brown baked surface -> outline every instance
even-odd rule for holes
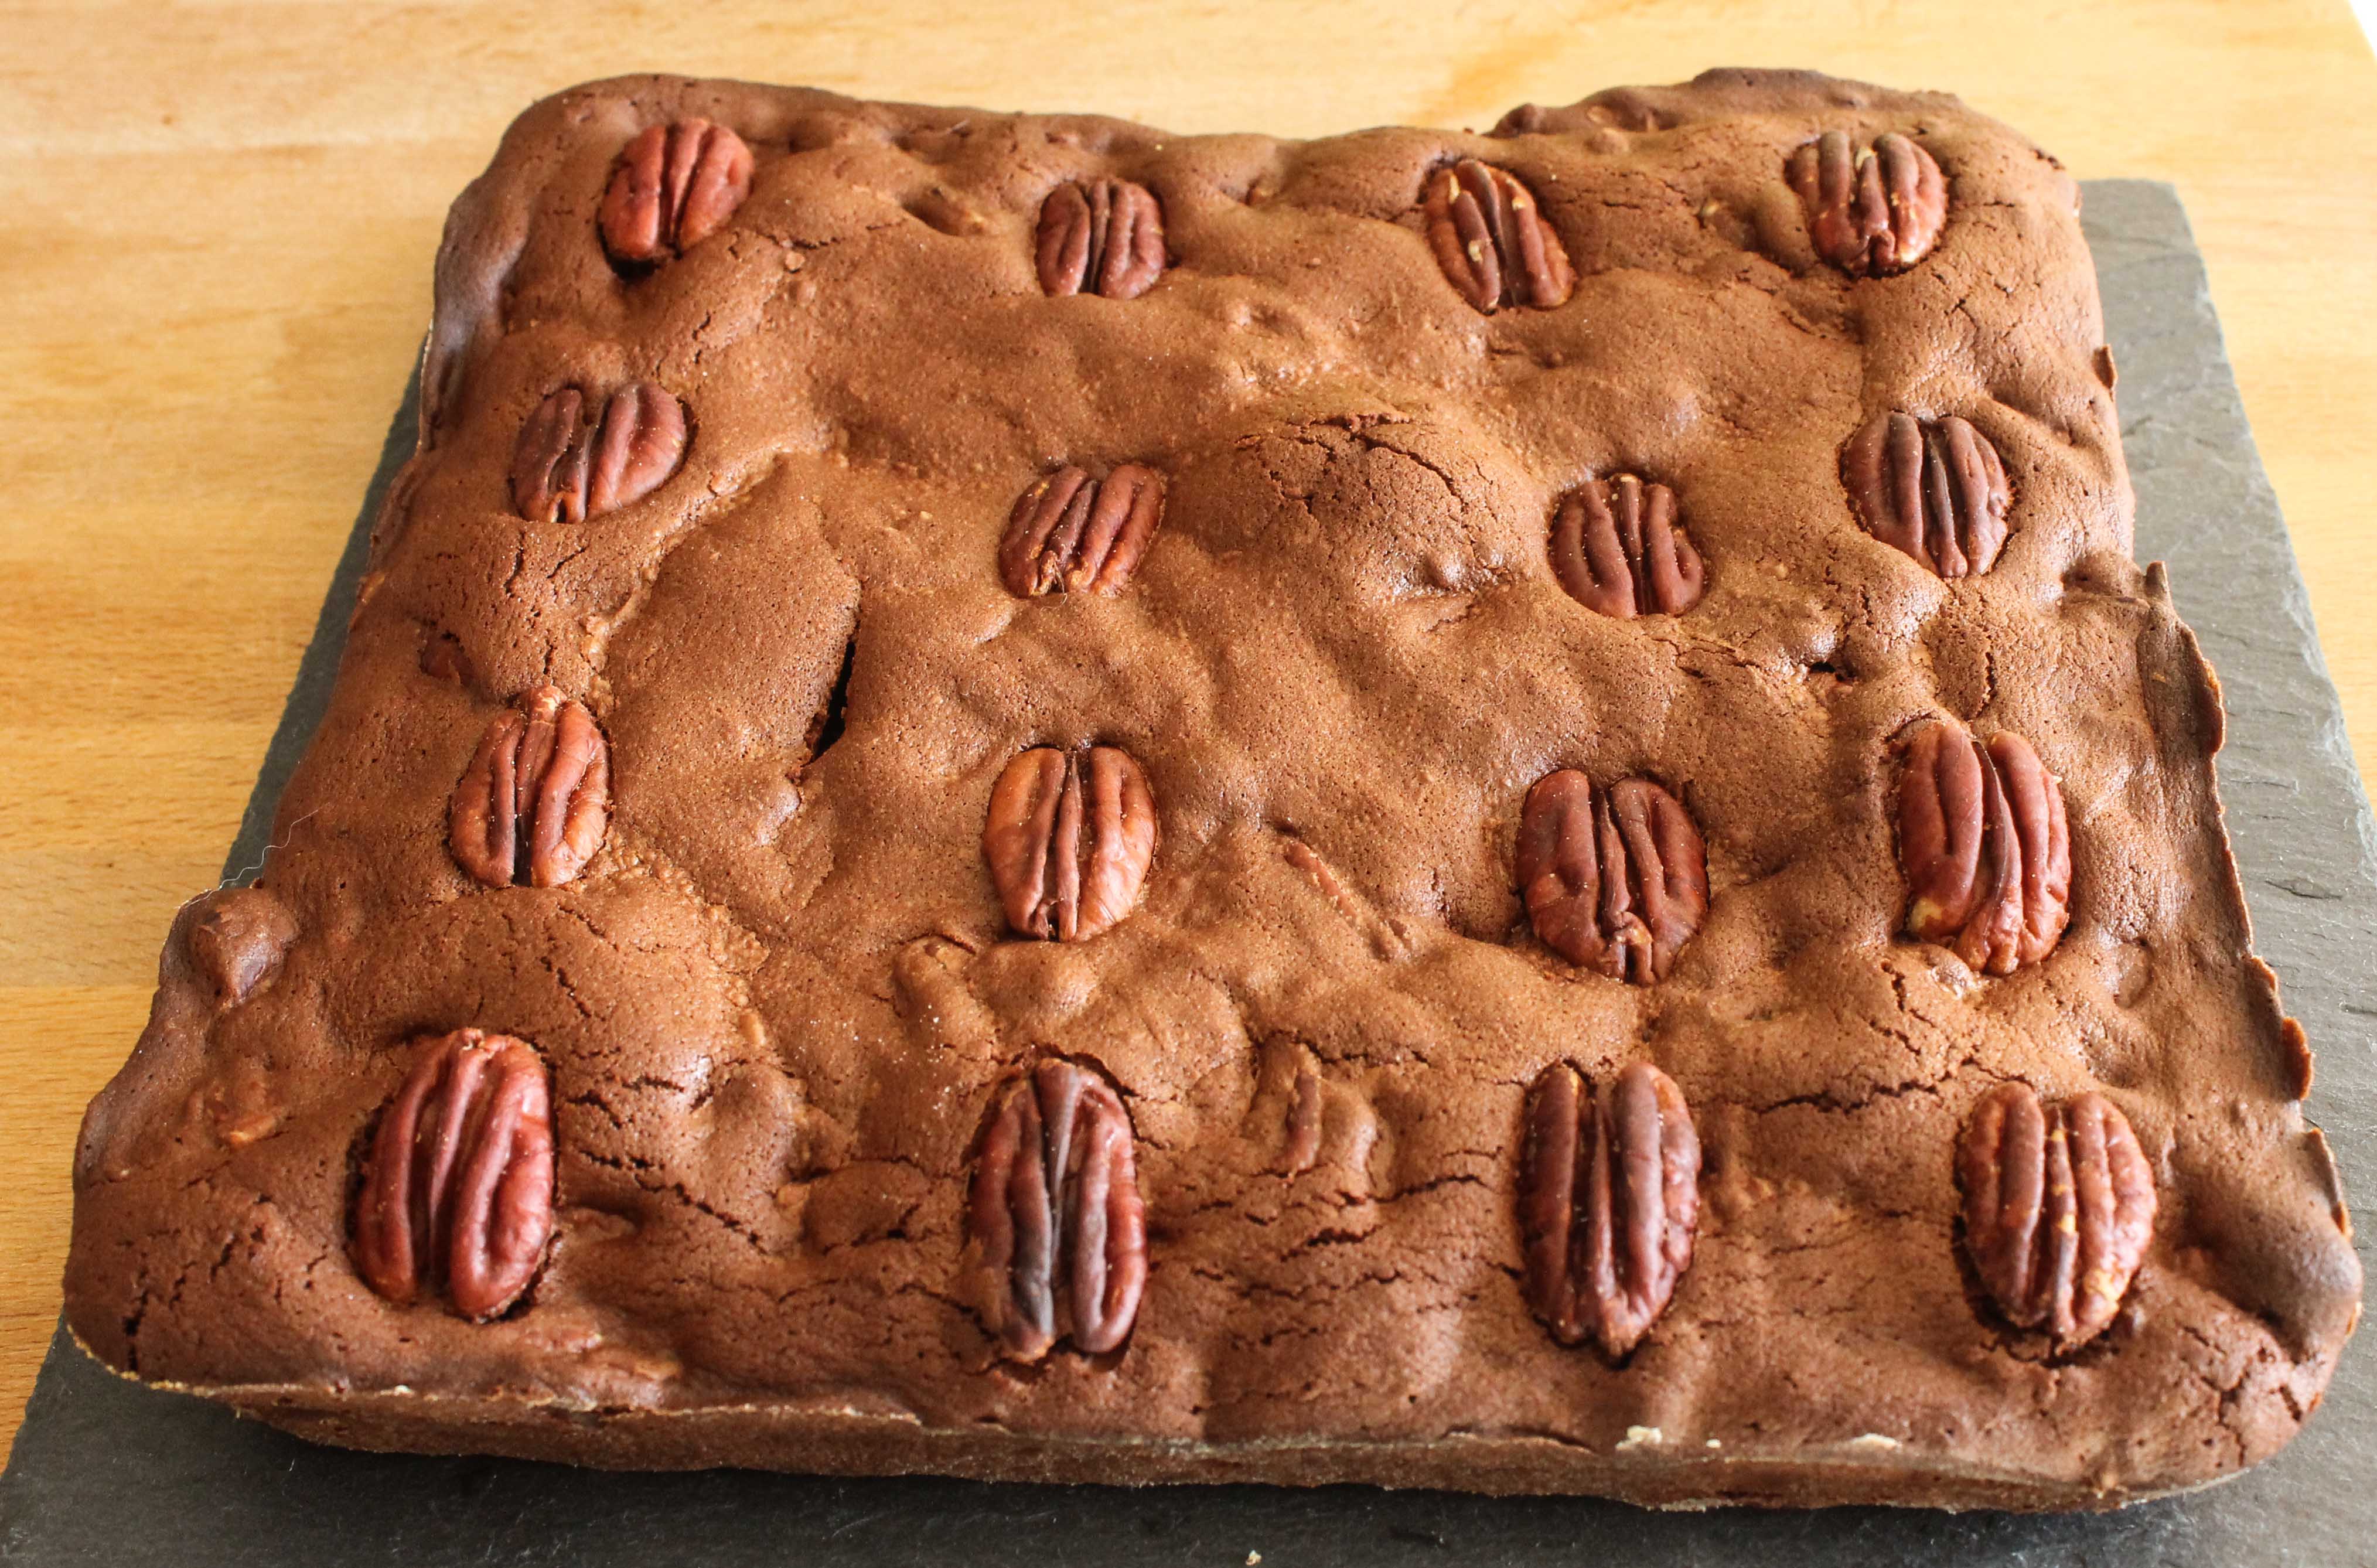
[[[656,1466],[724,1465],[1102,1480],[1343,1480],[1692,1501],[2100,1506],[2220,1478],[2278,1450],[2314,1406],[2356,1315],[2360,1282],[2325,1145],[2300,1115],[2309,1059],[2250,940],[2214,789],[2218,691],[2156,570],[2141,570],[2076,186],[2048,155],[1953,100],[1787,74],[1727,71],[1512,116],[1496,137],[1390,128],[1308,143],[858,102],[816,91],[638,77],[572,90],[530,109],[455,208],[439,260],[420,447],[390,492],[329,712],[284,796],[248,928],[294,927],[280,966],[233,1006],[191,955],[194,904],[167,944],[151,1025],[84,1131],[66,1305],[78,1339],[107,1364],[342,1443]],[[552,1071],[555,1240],[526,1303],[490,1323],[375,1296],[351,1260],[348,1211],[362,1143],[423,1036],[472,1025],[530,1040]],[[965,1271],[967,1173],[993,1095],[1043,1051],[1100,1065],[1127,1102],[1147,1212],[1149,1281],[1124,1349],[1001,1361]],[[1563,1059],[1595,1081],[1642,1059],[1682,1087],[1705,1148],[1696,1249],[1670,1305],[1623,1364],[1552,1339],[1524,1299],[1516,1189],[1527,1086]],[[1995,1318],[1960,1251],[1955,1141],[1970,1106],[2008,1078],[2054,1096],[2100,1089],[2133,1125],[2160,1197],[2151,1246],[2111,1329],[2067,1355]],[[1892,816],[1898,736],[1927,714],[2020,732],[2063,783],[2073,861],[2072,925],[2047,959],[1998,978],[1906,937]],[[1531,936],[1512,868],[1522,797],[1559,767],[1665,783],[1706,838],[1709,913],[1664,980],[1631,986],[1572,966]],[[1100,741],[1138,760],[1162,832],[1137,910],[1081,944],[1009,937],[980,843],[993,782],[1023,748]],[[491,718],[547,683],[588,704],[609,739],[613,812],[600,852],[567,886],[483,888],[448,852],[447,804]],[[1890,408],[1967,418],[2001,455],[2014,497],[2002,558],[1952,582],[1860,530],[1842,489],[1842,443]],[[515,435],[553,388],[642,379],[682,399],[692,433],[683,467],[648,497],[583,523],[521,521],[507,486]],[[1950,207],[1936,250],[1901,276],[1855,279],[1816,260],[1784,162],[1826,129],[1909,135],[1945,170]],[[1564,492],[1622,471],[1672,485],[1709,577],[1690,614],[1627,620],[1592,613],[1554,581],[1545,536]],[[1012,597],[996,558],[1018,492],[1062,461],[1164,474],[1165,517],[1126,594]],[[595,230],[613,162],[639,129],[688,114],[733,126],[756,154],[751,193],[723,231],[646,277],[614,270]],[[1450,286],[1422,229],[1422,180],[1458,155],[1511,171],[1535,192],[1577,273],[1566,305],[1481,314]],[[1033,271],[1034,218],[1052,186],[1110,174],[1156,194],[1172,265],[1141,298],[1047,297]],[[1320,1085],[1318,1158],[1282,1173],[1298,1073]]]

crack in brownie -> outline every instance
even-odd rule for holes
[[[2103,1507],[2226,1477],[2279,1449],[2314,1408],[2357,1313],[2360,1279],[2326,1145],[2301,1116],[2311,1056],[2251,944],[2213,784],[2222,708],[2158,568],[2140,569],[2078,189],[2050,157],[1954,102],[1792,74],[1726,71],[1511,114],[1487,136],[1390,128],[1304,144],[647,77],[571,90],[526,113],[449,219],[422,379],[421,438],[384,506],[329,711],[285,795],[260,882],[197,900],[175,923],[149,1031],[86,1120],[66,1302],[78,1340],[108,1365],[331,1442],[645,1466],[742,1466],[1085,1480],[1336,1480],[1706,1502]]]

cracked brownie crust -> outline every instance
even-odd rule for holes
[[[639,77],[572,90],[527,112],[453,211],[439,260],[418,449],[389,492],[329,711],[284,796],[260,886],[209,894],[175,923],[149,1031],[86,1120],[66,1302],[78,1338],[106,1364],[330,1442],[642,1466],[745,1466],[1097,1480],[1342,1480],[1704,1502],[2104,1506],[2223,1478],[2275,1452],[2313,1409],[2356,1315],[2360,1280],[2325,1144],[2300,1115],[2311,1059],[2251,941],[2214,791],[2219,694],[2156,568],[2140,569],[2077,188],[2049,157],[1955,102],[1796,75],[1729,71],[1511,115],[1488,136],[1389,128],[1310,143],[857,102],[814,91]],[[1926,773],[1925,917],[1959,897],[2016,933],[1979,963],[1912,935],[1899,816],[1911,736],[1965,770]],[[1559,773],[1559,809],[1519,868],[1531,790]],[[460,1152],[376,1139],[393,1103]],[[2081,1227],[2078,1276],[2024,1239]],[[449,1075],[496,1052],[507,1099]]]

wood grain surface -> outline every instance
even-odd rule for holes
[[[213,884],[424,329],[442,213],[520,107],[571,82],[645,68],[815,85],[857,95],[1017,109],[1106,111],[1190,133],[1246,129],[1309,136],[1389,122],[1483,127],[1518,102],[1564,102],[1607,85],[1679,80],[1713,65],[1804,66],[1903,87],[1947,89],[2031,135],[2082,177],[2141,175],[2175,182],[2195,222],[2260,447],[2287,513],[2364,772],[2377,758],[2377,67],[2343,0],[1856,3],[1834,0],[1131,0],[1062,10],[1030,0],[717,0],[705,5],[287,4],[0,4],[0,581],[10,584],[0,616],[0,1433],[12,1434],[58,1310],[72,1142],[82,1105],[119,1066],[144,1020],[160,942],[177,904]],[[2177,582],[2181,611],[2220,585]]]

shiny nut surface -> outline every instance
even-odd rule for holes
[[[1044,200],[1037,221],[1035,252],[1036,270],[1045,293],[1053,296],[1092,293],[1113,299],[1135,299],[1153,286],[1166,266],[1162,212],[1155,197],[1142,186],[1113,178],[1064,183],[1053,189]]]
[[[1090,940],[1113,927],[1133,908],[1155,851],[1157,826],[1152,792],[1139,765],[1119,748],[1099,746],[1081,751],[1035,747],[1010,760],[994,788],[983,838],[984,851],[1009,927],[1021,936],[1071,942]]]
[[[1559,770],[1533,785],[1523,806],[1517,851],[1518,883],[1535,936],[1571,962],[1638,985],[1666,977],[1680,948],[1697,930],[1709,904],[1704,844],[1687,809],[1664,788],[1649,780],[1630,779],[1601,790],[1578,770]]]
[[[1934,719],[1919,725],[1907,738],[1900,782],[1897,829],[1902,868],[1910,892],[1905,928],[1917,938],[1947,945],[1972,969],[2002,976],[2053,951],[2069,920],[2072,864],[2067,813],[2059,780],[2045,769],[2026,739],[2001,730],[1984,746],[1958,725]]]
[[[1423,218],[1429,243],[1447,279],[1463,298],[1482,313],[1517,305],[1547,308],[1566,303],[1574,289],[1574,273],[1559,233],[1543,216],[1534,193],[1511,174],[1471,158],[1430,174],[1423,190]]]
[[[1995,446],[1958,415],[1927,423],[1903,412],[1891,412],[1870,419],[1844,447],[1840,462],[1843,483],[1860,524],[1876,538],[1898,549],[1946,580],[1980,575],[1993,567],[2009,536],[2010,484]]]
[[[682,463],[689,438],[684,407],[675,397],[650,382],[638,382],[616,390],[595,413],[580,389],[567,386],[548,395],[524,424],[516,443],[508,481],[515,511],[531,521],[579,523],[641,499],[669,479]]]
[[[2009,1081],[1982,1096],[1966,1123],[1958,1157],[1965,1247],[1982,1284],[2004,1318],[2020,1328],[2044,1330],[2061,1350],[2082,1345],[2109,1326],[2151,1241],[2157,1200],[2151,1168],[2120,1109],[2093,1091],[2049,1105],[2026,1083]]]
[[[434,1040],[422,1050],[403,1085],[384,1111],[369,1145],[352,1221],[354,1259],[373,1290],[399,1305],[442,1295],[462,1317],[482,1321],[502,1314],[527,1290],[542,1263],[553,1224],[554,1156],[549,1087],[545,1069],[533,1049],[522,1040],[465,1028]]]
[[[1540,1074],[1528,1098],[1520,1200],[1529,1305],[1561,1344],[1594,1342],[1613,1360],[1628,1356],[1666,1308],[1692,1256],[1699,1213],[1700,1143],[1680,1088],[1654,1066],[1630,1063],[1593,1094],[1574,1066],[1559,1061]]]
[[[610,816],[608,745],[589,709],[552,687],[532,690],[491,723],[449,801],[448,841],[457,863],[487,886],[555,887],[574,879],[602,844]]]
[[[1882,276],[1907,270],[1931,250],[1944,225],[1947,210],[1946,184],[1938,163],[1922,146],[1899,133],[1884,133],[1867,149],[1858,149],[1845,131],[1832,130],[1795,150],[1786,163],[1786,179],[1798,197],[1812,246],[1820,258],[1855,276]]]
[[[734,130],[698,117],[647,127],[627,144],[615,163],[599,210],[598,226],[605,250],[615,262],[641,268],[678,256],[723,226],[749,194],[754,161],[749,148]]]
[[[1130,1120],[1113,1087],[1095,1070],[1051,1058],[1003,1088],[981,1142],[968,1201],[972,1242],[1002,1355],[1021,1361],[1037,1361],[1063,1339],[1087,1354],[1119,1348],[1130,1333],[1147,1275],[1147,1243]]]
[[[1112,597],[1124,592],[1162,517],[1164,483],[1154,471],[1133,463],[1115,467],[1103,481],[1092,479],[1084,470],[1070,464],[1042,477],[1021,494],[1012,509],[998,556],[1002,582],[1020,598],[1057,592],[1090,592]]]
[[[1706,581],[1703,561],[1679,521],[1675,497],[1666,485],[1622,473],[1611,479],[1592,481],[1563,498],[1553,519],[1549,552],[1557,578],[1571,595],[1593,610],[1621,619],[1654,614],[1679,615],[1699,603]]]

